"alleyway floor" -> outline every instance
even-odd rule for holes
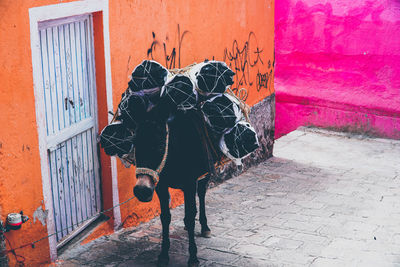
[[[367,138],[362,136],[302,128],[277,140],[274,149],[274,157],[240,175],[208,191],[206,199],[209,225],[212,231],[212,238],[197,237],[198,255],[202,266],[396,266],[400,266],[400,141]],[[125,229],[109,236],[105,236],[85,245],[77,245],[67,250],[61,257],[60,265],[69,266],[154,266],[159,252],[161,225],[158,217],[138,227]],[[183,225],[183,205],[172,211],[170,266],[186,266],[188,255],[187,235]],[[196,232],[201,229],[197,221]]]

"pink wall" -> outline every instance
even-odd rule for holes
[[[307,125],[366,133],[377,136],[400,139],[400,1],[396,0],[369,1],[363,0],[322,0],[281,0],[276,2],[276,68],[275,77],[276,99],[276,137],[280,137],[300,126]]]

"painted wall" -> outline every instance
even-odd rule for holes
[[[110,1],[110,27],[112,59],[114,96],[113,103],[119,103],[121,94],[127,87],[128,77],[135,66],[146,58],[153,58],[169,68],[177,68],[186,66],[194,62],[200,62],[206,59],[224,60],[236,71],[236,84],[232,87],[239,88],[244,87],[248,89],[247,102],[252,105],[260,101],[274,92],[273,83],[273,63],[274,59],[273,48],[273,21],[274,4],[272,0],[243,1],[215,1],[211,0],[203,1],[132,1]],[[121,207],[121,215],[124,226],[130,226],[149,219],[159,212],[158,199],[154,199],[150,204],[140,203],[135,200]],[[121,202],[132,196],[132,190],[136,181],[133,177],[134,169],[127,169],[118,160],[119,197]],[[172,205],[175,206],[183,202],[181,191],[173,191],[172,196]]]
[[[40,214],[45,209],[43,199],[41,172],[40,160],[38,146],[38,135],[35,110],[35,102],[33,86],[32,61],[30,46],[30,26],[28,8],[36,6],[50,4],[58,1],[30,0],[32,1],[0,1],[0,78],[1,82],[0,97],[0,122],[2,126],[0,130],[0,202],[1,220],[5,220],[7,213],[22,211],[30,217],[30,221],[24,224],[22,230],[10,232],[6,234],[11,243],[15,247],[47,235],[47,228],[36,218],[32,216],[37,209]],[[35,249],[29,247],[17,252],[26,258],[26,263],[40,264],[49,261],[49,247],[47,240],[37,245]],[[10,266],[15,266],[14,258],[9,254]]]
[[[327,0],[323,1],[311,0],[284,0],[276,2],[276,75],[275,79],[276,93],[276,138],[304,125],[309,125],[365,133],[377,136],[400,139],[400,2],[395,0],[374,1],[360,0],[351,1],[339,0]]]
[[[207,59],[225,60],[237,72],[235,88],[248,88],[248,94],[243,96],[251,106],[274,93],[273,81],[274,63],[273,43],[274,21],[274,4],[272,0],[236,1],[225,0],[221,1],[164,1],[160,0],[142,1],[109,1],[112,80],[114,110],[119,102],[121,94],[127,87],[128,77],[133,68],[144,59],[153,58],[172,68],[181,67]],[[4,0],[0,2],[0,79],[2,83],[0,94],[0,122],[2,126],[0,132],[0,219],[5,220],[6,213],[23,211],[32,219],[19,231],[7,233],[7,237],[15,247],[48,235],[46,226],[38,219],[45,219],[40,163],[32,70],[32,58],[30,46],[29,8],[33,7],[60,3],[55,0],[28,0],[19,2]],[[121,207],[122,226],[131,226],[150,219],[159,212],[157,199],[147,205],[132,201]],[[104,78],[104,64],[101,60],[102,43],[95,43],[96,59],[97,86],[99,102],[99,126],[105,126],[107,114],[104,87],[101,83]],[[37,244],[35,248],[27,247],[17,252],[26,258],[25,263],[29,266],[39,265],[49,261],[49,242],[45,240]],[[134,168],[126,169],[118,162],[118,180],[119,198],[121,202],[132,196],[132,189],[135,183]],[[105,208],[112,206],[110,167],[110,158],[102,154],[101,159],[102,166],[103,204]],[[100,227],[93,237],[109,232],[112,227],[112,222]],[[173,206],[183,203],[181,193],[174,191],[173,196]],[[101,19],[95,17],[95,42],[102,37],[96,37],[97,30],[102,27]],[[9,259],[12,266],[15,262],[10,253]]]

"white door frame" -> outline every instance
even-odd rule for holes
[[[92,13],[95,12],[102,12],[103,22],[104,54],[105,64],[105,73],[107,104],[107,110],[113,110],[112,95],[112,89],[110,51],[109,24],[109,5],[108,0],[86,0],[31,8],[29,9],[30,27],[30,33],[32,57],[33,79],[38,137],[44,201],[45,207],[51,215],[47,217],[47,230],[49,234],[55,233],[55,222],[53,216],[52,195],[49,164],[48,162],[46,134],[46,123],[44,99],[44,90],[42,84],[40,49],[39,22]],[[111,156],[112,193],[113,197],[113,206],[119,203],[116,158]],[[52,261],[57,260],[57,245],[56,236],[49,237],[50,256]],[[114,223],[116,229],[121,223],[121,219],[120,208],[118,207],[113,209]],[[112,115],[108,115],[108,122],[112,121]]]

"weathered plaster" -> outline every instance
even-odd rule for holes
[[[33,220],[35,224],[36,220],[40,221],[43,226],[47,225],[46,224],[46,220],[49,212],[48,210],[43,210],[42,206],[39,206],[35,211],[33,214]]]
[[[303,125],[311,125],[335,129],[355,131],[388,138],[400,138],[400,64],[400,3],[396,1],[371,1],[363,0],[349,1],[284,0],[276,2],[276,72],[275,82],[277,106],[276,137],[279,137]]]

